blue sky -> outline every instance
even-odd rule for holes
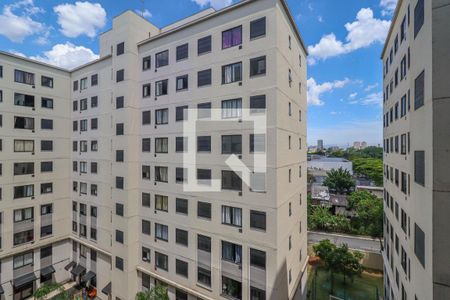
[[[287,0],[310,54],[308,61],[308,145],[314,145],[317,139],[323,139],[326,145],[346,146],[354,141],[366,141],[370,144],[380,144],[382,140],[382,79],[380,55],[383,43],[389,27],[396,0]],[[98,34],[110,28],[113,17],[128,9],[143,11],[146,18],[157,26],[162,27],[210,6],[218,9],[231,4],[233,0],[126,0],[95,0],[83,1],[53,0],[2,0],[0,4],[0,49],[68,68],[96,58],[98,51]]]

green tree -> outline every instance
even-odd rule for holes
[[[55,283],[46,283],[42,285],[34,292],[33,297],[38,300],[45,299],[46,296],[52,292],[56,290],[60,290],[63,294],[63,288],[61,284]]]
[[[352,223],[353,227],[357,228],[358,233],[373,236],[371,237],[381,238],[383,235],[383,201],[374,195],[367,191],[357,191],[348,196],[349,208],[354,209],[357,215],[352,219]]]
[[[356,158],[352,160],[354,172],[359,175],[365,176],[369,178],[378,186],[383,186],[383,164],[382,159],[374,158]]]
[[[156,285],[156,286],[148,290],[140,292],[137,293],[135,299],[138,300],[169,300],[169,297],[167,291],[167,287],[160,285]]]
[[[327,173],[327,177],[324,181],[323,185],[327,186],[330,190],[341,194],[350,192],[355,186],[355,182],[352,178],[352,176],[349,171],[344,169],[341,167],[338,169],[333,169]]]

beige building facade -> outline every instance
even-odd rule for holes
[[[448,112],[450,108],[450,91],[446,72],[450,66],[449,52],[450,48],[449,32],[450,24],[450,1],[403,0],[398,2],[392,23],[382,56],[384,69],[383,73],[384,81],[384,164],[385,236],[384,240],[385,288],[384,295],[385,299],[448,299],[450,290],[449,237],[448,199],[450,190],[450,182],[448,178],[449,123]]]
[[[208,9],[164,28],[158,28],[133,12],[128,11],[114,18],[112,28],[100,36],[100,59],[74,70],[68,71],[1,52],[0,105],[1,161],[3,173],[0,177],[1,197],[1,286],[4,299],[25,299],[45,281],[63,282],[71,280],[96,287],[99,299],[134,299],[135,294],[159,284],[168,286],[170,299],[300,299],[306,296],[307,265],[306,204],[306,49],[285,2],[281,0],[248,0],[218,11]],[[264,119],[264,133],[255,132],[255,119]],[[194,124],[195,132],[187,131],[188,124]],[[190,152],[195,159],[185,159]],[[191,190],[190,183],[200,188]]]

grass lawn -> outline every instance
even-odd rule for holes
[[[355,277],[352,283],[347,277],[346,284],[344,286],[344,277],[340,274],[334,274],[334,295],[347,300],[378,300],[377,297],[382,297],[383,287],[383,278],[381,274],[377,274],[363,273],[361,277]],[[315,284],[313,284],[314,276],[314,268],[309,268],[308,285],[308,290],[311,294],[308,299],[313,300],[329,300],[331,284],[330,273],[320,267],[317,267],[317,275]]]

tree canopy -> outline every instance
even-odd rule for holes
[[[357,191],[348,196],[348,200],[349,208],[356,210],[356,216],[352,220],[352,227],[356,228],[359,233],[362,234],[369,235],[373,237],[383,237],[383,201],[374,195],[367,191]]]
[[[348,193],[353,190],[355,186],[355,182],[352,178],[352,176],[349,171],[341,167],[338,169],[332,169],[331,171],[327,172],[327,176],[323,183],[323,185],[327,186],[330,190],[330,191],[334,191],[341,194]]]
[[[157,285],[152,288],[148,290],[137,293],[135,299],[138,300],[169,300],[169,297],[167,291],[167,287],[161,285]]]

